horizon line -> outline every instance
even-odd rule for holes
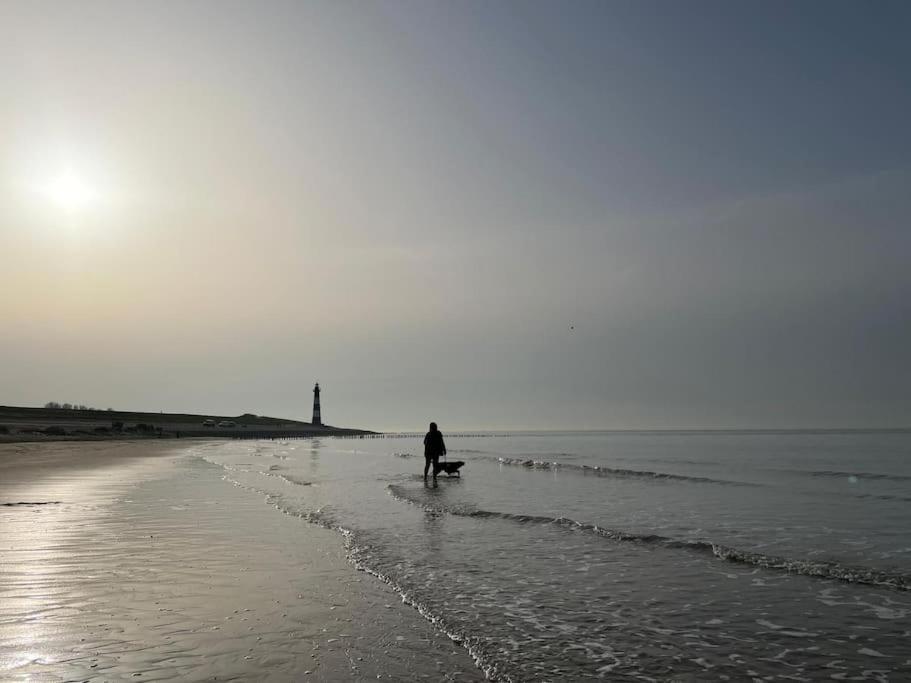
[[[911,432],[911,426],[869,427],[851,426],[847,427],[652,427],[630,428],[561,428],[539,429],[517,428],[462,428],[449,430],[445,432],[454,435],[473,433],[480,434],[484,433],[499,434],[519,433],[536,434],[561,433],[640,433],[644,432],[655,433],[734,433],[757,432],[778,433],[828,433],[851,432]],[[377,427],[378,432],[386,435],[423,433],[424,429],[405,429],[385,430]]]

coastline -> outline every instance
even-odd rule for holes
[[[231,678],[336,680],[432,678],[438,680],[484,680],[466,651],[438,631],[381,581],[349,565],[343,540],[337,533],[276,512],[258,495],[224,482],[221,471],[193,454],[200,440],[92,443],[0,444],[0,678],[6,680],[114,678],[224,679]]]
[[[339,427],[284,418],[277,418],[246,413],[238,416],[224,416],[178,413],[124,411],[87,409],[0,406],[0,444],[29,442],[146,440],[188,438],[219,439],[240,439],[308,438],[320,436],[355,436],[376,434],[369,430]]]
[[[76,443],[91,442],[117,443],[154,442],[164,441],[171,442],[177,441],[190,443],[195,442],[253,439],[302,439],[320,437],[346,437],[375,434],[358,430],[340,430],[336,432],[290,431],[234,432],[213,432],[187,433],[181,432],[179,436],[173,434],[153,435],[130,435],[124,434],[102,435],[79,433],[71,433],[60,435],[33,433],[0,434],[0,447],[4,444],[52,444],[64,442]]]

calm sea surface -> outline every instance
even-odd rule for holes
[[[441,477],[437,487],[424,485],[421,437],[231,442],[197,447],[198,455],[223,469],[226,480],[261,493],[276,511],[339,530],[346,538],[355,564],[389,582],[420,612],[466,646],[489,676],[505,680],[576,680],[590,678],[675,680],[762,679],[911,680],[911,433],[593,433],[446,436],[450,459],[466,460],[462,478]]]

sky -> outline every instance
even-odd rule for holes
[[[0,405],[41,405],[50,400],[121,409],[236,415],[248,412],[309,420],[314,381],[320,381],[325,423],[382,430],[419,429],[435,419],[442,429],[568,429],[878,427],[911,426],[911,6],[906,2],[661,1],[383,2],[56,2],[0,0]]]

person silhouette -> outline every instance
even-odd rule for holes
[[[429,426],[429,431],[424,438],[425,456],[424,479],[426,480],[431,463],[433,464],[433,479],[436,480],[439,469],[439,456],[447,453],[442,433],[438,429],[436,422],[431,422]]]

